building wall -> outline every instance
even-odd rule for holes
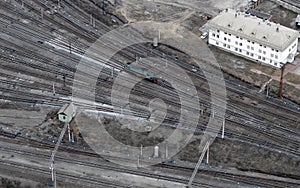
[[[72,119],[72,117],[71,116],[67,116],[63,114],[59,114],[58,116],[59,120],[63,122],[67,122],[67,123],[71,121]]]
[[[285,63],[294,61],[291,59],[287,59],[290,53],[296,54],[297,50],[298,39],[288,48],[282,52],[260,44],[234,35],[230,33],[223,32],[223,31],[212,28],[210,28],[209,33],[209,44],[214,45],[220,48],[225,49],[228,51],[242,56],[257,62],[260,62],[277,68],[281,68]]]

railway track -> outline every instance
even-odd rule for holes
[[[61,171],[58,170],[56,173],[60,178],[71,180],[80,181],[86,183],[94,185],[92,186],[110,187],[114,188],[115,187],[120,187],[124,188],[129,186],[124,186],[124,185],[113,182],[101,180],[95,178],[79,176],[80,175],[72,175],[69,173],[68,173]],[[36,174],[37,176],[41,176],[41,174],[45,175],[50,176],[50,173],[48,167],[40,168],[42,167],[35,167],[32,165],[27,165],[27,164],[10,161],[6,161],[0,160],[1,165],[6,166],[8,166],[11,170],[11,168],[15,168],[19,170],[23,170],[30,174],[30,172],[32,172]]]
[[[251,128],[250,126],[249,130]],[[52,86],[47,86],[50,87]],[[45,101],[47,101],[46,99]],[[144,117],[145,117],[145,116],[144,115]],[[239,123],[239,125],[240,125],[240,124]],[[276,138],[276,137],[275,136],[275,138]]]
[[[242,175],[219,171],[214,169],[206,170],[201,168],[198,173],[202,174],[217,178],[222,181],[231,181],[236,183],[243,184],[250,186],[255,186],[275,188],[292,187],[290,188],[300,185],[296,183],[282,181],[269,179]],[[165,176],[158,174],[154,174],[146,170],[138,169],[130,169],[118,166],[113,165],[106,162],[102,164],[97,163],[97,164],[76,159],[69,159],[62,156],[56,156],[57,161],[90,167],[108,170],[112,170],[116,172],[127,173],[135,175],[153,178],[163,180],[187,184],[187,180],[173,177]],[[0,150],[13,153],[45,159],[48,160],[50,155],[41,153],[25,151],[1,146]],[[161,168],[170,169],[178,171],[192,172],[193,170],[192,168],[179,166],[175,165],[165,164],[156,165]],[[63,147],[59,149],[71,153],[85,155],[98,158],[101,157],[94,153],[83,151],[66,147]],[[43,143],[34,141],[35,147],[42,148],[49,148],[54,147],[54,144],[50,145]],[[209,187],[209,184],[203,184],[203,182],[195,181],[194,184],[196,186],[204,186]]]
[[[289,121],[299,122],[299,109],[291,107],[271,99],[266,100],[265,96],[256,94],[233,84],[227,82],[227,89],[232,93],[252,99],[273,109],[277,109],[281,112],[265,109],[259,112],[263,115],[260,115],[254,111],[243,111],[240,107],[247,108],[251,106],[238,101],[231,97],[229,98],[230,105],[226,114],[232,118],[226,118],[226,123],[239,126],[256,135],[261,135],[265,138],[256,138],[244,135],[240,136],[238,132],[228,130],[226,138],[239,138],[259,145],[266,146],[299,156],[299,132],[290,128],[286,125],[279,125],[263,116],[275,116],[280,122]],[[18,51],[19,56],[29,58],[40,60],[46,65],[51,67],[46,68],[42,65],[38,66],[30,63],[24,64],[32,69],[38,69],[42,71],[52,70],[51,75],[53,75],[46,78],[56,82],[63,83],[61,79],[57,79],[54,75],[64,76],[65,73],[58,71],[57,66],[68,71],[67,75],[68,79],[67,85],[72,83],[74,68],[61,63],[49,61],[49,57],[39,55],[38,53],[32,51],[28,51],[24,48],[22,49],[18,46],[14,46]],[[0,97],[4,99],[23,102],[49,104],[59,106],[68,101],[47,96],[34,95],[39,100],[33,100],[31,92],[21,92],[10,89],[2,88],[5,93],[14,95],[15,96],[1,95]],[[58,26],[65,29],[70,32],[74,31],[77,36],[85,35],[87,41],[91,41],[99,36],[95,34],[84,35],[85,31],[63,15],[56,15],[59,20],[54,20],[49,17],[46,21],[56,25],[59,22]],[[148,83],[135,94],[140,99],[133,102],[140,105],[148,105],[141,98],[157,97],[154,94],[141,92],[143,89],[147,91],[153,89]],[[29,32],[25,32],[23,37],[19,28],[15,26],[11,28],[19,32],[20,36],[12,34],[20,40],[23,40],[32,45],[35,45],[46,50],[50,50],[42,45],[34,43],[24,36],[34,36],[30,33],[29,26],[22,25],[22,27],[27,28]],[[195,66],[177,60],[172,57],[167,56],[168,60],[171,60],[184,67],[188,72]],[[149,53],[149,49],[144,48],[131,48],[127,54],[142,54]],[[172,94],[168,95],[166,93],[167,86],[162,84],[157,84],[162,87],[160,95],[168,97],[175,97],[175,93],[168,91]],[[61,53],[54,50],[53,53],[64,58],[74,61],[79,59],[63,53]],[[190,73],[193,77],[202,82],[206,81],[205,77],[199,73]],[[51,84],[37,83],[47,91],[51,91]],[[140,113],[134,114],[139,117],[148,117],[148,112],[139,110]],[[51,40],[52,38],[42,34],[36,35],[42,40]],[[122,68],[121,63],[117,62],[110,62],[110,66]],[[56,45],[64,48],[68,45],[63,41],[57,41]],[[37,89],[37,86],[30,86],[26,84],[20,88],[27,89]],[[207,90],[197,86],[198,91],[208,96]],[[205,108],[209,108],[211,104],[206,101],[202,101]],[[20,65],[26,62],[16,59],[20,62],[10,60],[10,62],[15,63]],[[2,80],[0,81],[9,85],[17,84],[15,82],[10,82]],[[26,72],[20,68],[18,71],[29,75],[33,73],[29,71]],[[69,91],[57,90],[61,94],[70,94]],[[170,100],[167,102],[178,108],[178,103],[175,103]],[[111,83],[102,81],[101,84],[108,87]],[[134,60],[134,55],[126,55],[126,58]],[[36,20],[36,24],[47,25],[40,21]],[[26,7],[35,10],[29,3]],[[254,123],[252,126],[245,122],[250,121]],[[33,75],[42,79],[43,75]],[[37,15],[41,13],[37,10],[34,11]],[[105,31],[108,27],[100,26]],[[103,109],[99,108],[99,110],[109,111],[109,109]],[[202,130],[205,126],[200,125],[199,128]],[[79,46],[85,46],[84,44],[76,43]],[[41,3],[36,1],[35,3],[43,6]],[[77,54],[83,52],[74,50]],[[162,57],[161,53],[157,52],[157,55]],[[171,123],[175,121],[169,117]],[[10,9],[11,13],[16,9]],[[282,112],[290,115],[282,115]],[[185,97],[190,97],[187,93]],[[238,109],[238,113],[233,111]],[[175,112],[171,115],[176,116]],[[21,17],[24,14],[19,13]],[[185,85],[186,83],[178,81]],[[107,100],[101,101],[107,103]],[[270,127],[273,129],[270,133]],[[7,16],[6,19],[11,21]],[[12,20],[15,22],[18,20]],[[2,31],[6,31],[4,28]],[[9,70],[15,70],[13,68]],[[208,113],[208,116],[212,114]]]
[[[286,3],[295,7],[299,9],[300,9],[300,2],[297,0],[279,0],[282,2]]]

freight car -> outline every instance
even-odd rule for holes
[[[0,130],[0,136],[3,136],[11,138],[15,138],[21,133],[14,133],[5,131],[1,129]]]
[[[125,71],[135,75],[136,76],[147,80],[156,84],[157,82],[157,77],[153,76],[154,75],[149,75],[148,73],[143,71],[136,68],[131,67],[130,64],[125,64],[124,69]]]

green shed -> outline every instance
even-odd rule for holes
[[[66,104],[59,110],[58,115],[58,119],[63,122],[69,123],[74,117],[76,114],[76,109],[73,103],[69,103],[71,104]]]

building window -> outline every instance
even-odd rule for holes
[[[266,46],[263,47],[266,48]]]
[[[237,39],[240,37],[236,36]]]
[[[250,54],[253,58],[254,54],[253,53]]]
[[[250,49],[250,46],[248,44],[247,49]]]
[[[236,40],[235,44],[238,45],[238,42]]]
[[[245,53],[249,56],[251,54],[248,52]]]
[[[277,66],[279,64],[276,62],[274,62],[274,65]]]
[[[259,49],[259,53],[262,53],[262,51],[263,50]]]
[[[216,36],[214,32],[212,35],[214,38]]]
[[[278,52],[278,50],[275,51]]]
[[[250,43],[250,40],[247,40],[248,43]]]
[[[219,35],[217,35],[217,38],[219,38]]]
[[[238,49],[240,50],[238,51],[242,53],[242,49]]]
[[[231,39],[228,39],[228,42],[231,42]]]
[[[270,49],[273,51],[274,51],[274,49]]]
[[[270,60],[270,64],[272,64],[272,62],[274,61]]]
[[[274,54],[271,54],[272,59],[274,56]]]
[[[220,31],[221,30],[217,30],[218,34]]]
[[[240,46],[242,46],[242,43],[239,43]]]
[[[275,55],[275,58],[278,59],[278,55]]]
[[[227,39],[228,38],[224,37],[224,40],[227,41]]]
[[[226,31],[224,34],[227,35]]]
[[[255,42],[252,42],[252,44],[255,44]]]
[[[264,61],[267,59],[264,57],[261,59]]]
[[[238,48],[235,48],[235,51],[238,51]]]
[[[226,47],[226,44],[223,44],[223,47]]]
[[[263,51],[263,54],[266,55],[266,51]]]
[[[228,35],[231,36],[231,34]]]
[[[258,56],[258,59],[261,59],[261,56]]]
[[[229,48],[227,49],[230,49],[230,45],[226,46]]]
[[[251,47],[251,50],[254,50],[254,47]]]
[[[219,42],[216,42],[216,45],[219,45]]]

